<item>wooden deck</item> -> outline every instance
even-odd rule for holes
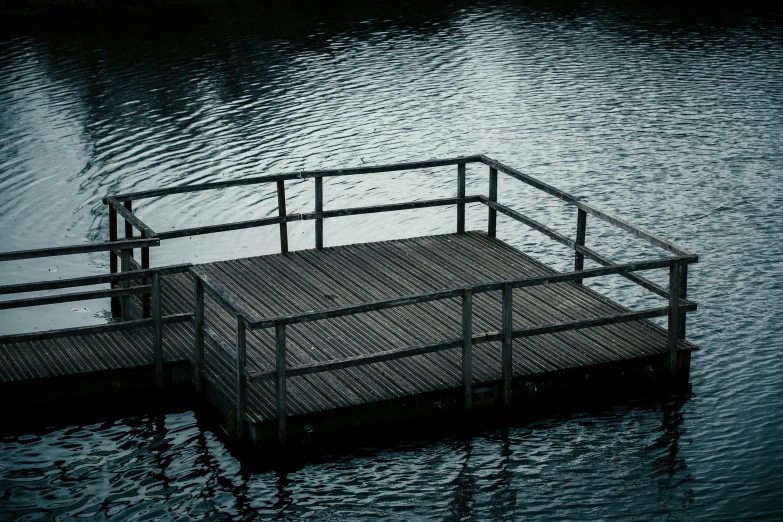
[[[556,271],[481,231],[294,252],[198,265],[203,271],[237,296],[241,304],[262,318],[359,304],[485,282],[552,274]],[[289,326],[287,363],[288,367],[455,339],[461,336],[461,302],[455,298]],[[358,367],[288,378],[288,416],[298,416],[442,390],[462,388],[461,349],[449,350]],[[0,344],[0,383],[82,374],[154,364],[149,328]],[[628,323],[537,336],[513,341],[513,376],[517,378],[668,353],[667,331],[647,321]],[[621,313],[628,310],[580,284],[571,282],[514,289],[514,329]],[[206,346],[204,377],[209,387],[221,393],[223,402],[235,401],[235,366],[230,354]],[[193,275],[182,273],[162,277],[161,297],[164,316],[194,312]],[[164,357],[167,362],[192,360],[195,344],[192,324],[184,323],[163,326]],[[260,371],[275,369],[275,330],[256,330],[247,332],[247,366]],[[277,418],[274,382],[249,383],[246,418],[251,424]],[[477,345],[473,350],[474,384],[493,383],[501,380],[500,341]],[[500,292],[477,294],[473,304],[474,332],[494,332],[501,328]],[[208,296],[205,301],[205,323],[228,344],[234,343],[235,318]],[[691,350],[696,347],[682,340],[680,350]]]
[[[510,404],[552,393],[557,396],[598,389],[611,390],[645,379],[660,387],[688,379],[691,345],[685,339],[686,312],[696,311],[696,303],[687,299],[688,265],[698,261],[697,254],[496,160],[480,155],[387,165],[284,173],[107,195],[109,242],[0,253],[0,262],[52,256],[108,252],[110,274],[2,285],[0,294],[17,294],[109,284],[109,288],[0,301],[0,310],[110,297],[115,321],[107,325],[0,336],[0,408],[141,387],[164,389],[169,382],[189,381],[215,404],[236,435],[286,443],[289,418],[299,433],[309,433],[314,423],[338,433],[362,422],[379,425],[382,419],[431,417],[433,405],[456,414],[486,403]],[[277,184],[277,216],[156,233],[133,212],[133,201],[182,193],[269,183]],[[361,207],[324,210],[325,181],[337,177],[456,166],[456,197]],[[324,248],[323,219],[444,206],[456,206],[456,234]],[[195,265],[151,267],[149,250],[167,239],[266,226],[280,227],[280,254]],[[576,208],[575,240],[498,201],[499,172]],[[531,228],[574,251],[574,271],[562,274],[495,238],[498,213]],[[618,263],[585,246],[588,214],[674,255],[630,263]],[[582,285],[584,279],[618,274],[667,300],[667,306],[633,312]],[[285,181],[314,179],[314,212],[286,213]],[[287,222],[310,220],[315,226],[315,250],[288,252]],[[488,166],[488,194],[466,194],[466,166]],[[486,205],[487,232],[465,232],[467,204]],[[639,275],[638,271],[668,269],[670,282],[666,288]],[[666,330],[648,321],[652,317],[668,317]],[[596,261],[602,268],[584,269],[584,258]],[[124,223],[124,239],[119,237],[120,218]]]

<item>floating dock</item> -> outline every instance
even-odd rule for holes
[[[463,415],[486,405],[513,406],[544,398],[572,396],[591,391],[620,391],[640,385],[663,388],[687,381],[693,345],[685,340],[685,314],[697,308],[687,297],[687,266],[699,259],[691,252],[484,155],[423,162],[327,171],[306,171],[108,196],[110,239],[105,243],[0,254],[0,261],[104,251],[110,252],[111,274],[2,286],[2,295],[106,284],[108,289],[1,301],[0,310],[110,296],[116,321],[107,325],[0,336],[0,403],[8,406],[33,405],[80,396],[147,387],[166,388],[170,383],[188,382],[222,413],[234,434],[258,442],[296,442],[415,419]],[[277,183],[279,216],[271,218],[157,233],[133,214],[132,201],[172,194],[262,183]],[[323,180],[333,177],[456,165],[457,198],[324,211]],[[457,233],[323,248],[323,218],[445,205],[456,205]],[[150,267],[149,250],[167,239],[268,225],[279,226],[281,253],[212,263]],[[576,206],[576,236],[573,240],[498,202],[497,181],[499,171]],[[574,249],[574,272],[560,273],[495,237],[497,213],[502,213]],[[601,219],[674,254],[629,264],[617,264],[585,246],[587,214]],[[582,284],[584,279],[618,274],[667,299],[667,306],[633,312]],[[315,178],[315,211],[307,214],[286,214],[285,180]],[[303,220],[315,221],[316,249],[288,252],[286,223]],[[488,165],[488,195],[465,195],[465,169],[468,162]],[[482,203],[488,207],[487,231],[465,231],[465,204]],[[654,269],[669,270],[669,288],[663,288],[636,273]],[[602,268],[584,269],[584,257],[595,260]],[[648,320],[668,316],[666,330]],[[118,219],[125,221],[125,239],[118,239]]]

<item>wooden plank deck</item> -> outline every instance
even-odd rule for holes
[[[365,303],[477,283],[556,273],[552,269],[485,233],[471,232],[303,251],[199,265],[211,277],[235,294],[243,305],[260,317],[275,317],[307,311]],[[461,336],[461,303],[457,298],[288,326],[287,333],[288,367],[442,341]],[[295,416],[462,386],[460,349],[452,350],[288,379],[288,415]],[[646,320],[539,336],[514,341],[513,369],[516,377],[668,353],[667,332]],[[514,328],[615,314],[628,310],[580,284],[562,283],[514,290]],[[235,401],[234,361],[229,355],[206,346],[206,379],[223,393],[227,402]],[[164,277],[164,314],[193,311],[193,279],[188,273]],[[269,371],[275,368],[274,330],[247,331],[247,366],[258,371]],[[474,346],[473,365],[475,384],[494,382],[501,378],[500,342]],[[247,419],[254,423],[276,418],[274,382],[249,384]],[[497,331],[501,325],[500,292],[475,295],[473,307],[474,332]],[[205,325],[217,332],[226,343],[234,344],[235,318],[206,296]],[[683,342],[680,349],[693,349],[693,345]]]
[[[200,269],[235,294],[241,303],[259,317],[271,317],[365,303],[480,283],[556,273],[553,269],[481,231],[293,252],[199,265]],[[288,367],[461,338],[461,300],[455,298],[292,325],[287,328]],[[381,363],[288,378],[287,413],[292,417],[462,387],[461,349],[450,349]],[[0,344],[0,384],[152,365],[151,328],[64,337],[45,340]],[[667,331],[646,320],[537,336],[514,340],[513,373],[516,378],[657,355],[668,356]],[[570,282],[514,289],[513,326],[519,328],[615,314],[628,310],[582,285]],[[236,362],[231,356],[206,344],[204,378],[225,404],[234,404],[236,395]],[[194,278],[189,272],[163,276],[161,291],[163,316],[194,311]],[[255,371],[275,370],[275,329],[247,330],[247,366]],[[274,381],[248,383],[246,419],[254,424],[277,418]],[[194,350],[193,326],[188,322],[163,326],[164,361],[192,361]],[[475,294],[473,305],[473,335],[501,329],[501,292]],[[475,386],[501,380],[500,342],[473,346],[473,373]],[[205,324],[233,347],[236,319],[205,293]],[[696,347],[682,340],[679,350],[691,350]]]

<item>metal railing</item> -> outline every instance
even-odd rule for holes
[[[236,360],[237,430],[243,430],[247,383],[275,379],[279,441],[286,440],[286,378],[375,363],[461,347],[465,408],[469,410],[472,405],[472,345],[501,340],[503,396],[505,404],[511,403],[511,368],[513,339],[668,316],[670,367],[672,374],[676,368],[677,346],[685,331],[685,313],[696,309],[696,304],[686,299],[687,265],[699,261],[696,255],[673,243],[575,197],[485,156],[472,156],[435,161],[326,171],[297,172],[236,181],[167,189],[117,196],[117,201],[238,185],[277,182],[280,213],[278,217],[162,233],[157,236],[161,239],[312,219],[316,220],[316,248],[323,248],[323,219],[348,215],[449,205],[457,205],[457,233],[465,232],[465,204],[482,203],[488,207],[488,235],[495,238],[498,212],[524,224],[575,250],[574,272],[484,283],[346,307],[304,312],[284,317],[260,318],[244,307],[236,296],[196,267],[190,268],[196,280],[196,365],[203,368],[204,340]],[[456,297],[462,299],[462,337],[436,343],[292,367],[286,366],[286,327],[290,325]],[[518,329],[512,327],[512,291],[516,288],[568,282],[581,283],[584,279],[618,274],[644,288],[669,300],[669,306],[554,324]],[[383,172],[457,164],[458,197],[396,204],[323,211],[323,179],[327,177]],[[578,210],[576,238],[572,239],[496,201],[498,171],[576,206]],[[585,245],[587,214],[594,216],[672,253],[675,257],[618,265]],[[472,300],[474,294],[497,291],[502,293],[502,330],[476,335],[472,331]],[[275,369],[264,371],[246,367],[246,331],[273,327],[275,331]],[[232,346],[219,338],[216,333],[203,325],[203,294],[205,290],[236,318],[235,341]],[[289,215],[285,213],[284,180],[316,178],[315,212]],[[489,196],[465,196],[465,164],[478,161],[489,166]],[[669,290],[641,276],[635,272],[669,267],[670,283]],[[603,268],[583,269],[585,256],[601,264]],[[286,230],[281,227],[281,252],[287,251]]]
[[[16,334],[0,336],[0,344],[27,342],[82,335],[148,328],[152,328],[152,353],[156,376],[155,381],[158,388],[163,388],[163,352],[162,329],[164,324],[171,324],[191,320],[192,314],[176,314],[163,316],[161,306],[161,276],[170,274],[187,272],[190,265],[179,265],[125,273],[93,276],[0,286],[0,295],[16,294],[104,284],[124,284],[136,279],[151,282],[139,286],[75,292],[50,296],[35,297],[0,301],[0,310],[19,308],[110,297],[121,298],[123,310],[128,310],[130,306],[129,299],[132,295],[151,296],[152,310],[151,317],[139,320],[126,320],[109,324],[51,330],[39,332]]]
[[[107,196],[103,202],[109,206],[110,238],[108,243],[5,253],[0,253],[0,261],[102,251],[110,251],[110,275],[0,287],[0,293],[12,293],[110,282],[112,289],[69,295],[75,298],[111,297],[117,300],[119,312],[126,322],[89,328],[116,329],[153,325],[155,349],[159,351],[160,325],[193,317],[195,324],[195,383],[198,390],[203,390],[204,342],[236,360],[237,429],[242,434],[248,382],[276,379],[276,387],[279,440],[284,443],[286,436],[286,378],[385,361],[461,347],[466,410],[472,406],[472,345],[501,340],[504,402],[511,403],[511,380],[512,340],[517,338],[668,316],[669,365],[672,373],[676,370],[677,344],[685,335],[685,312],[696,310],[696,304],[687,300],[687,265],[698,261],[696,254],[556,188],[486,156],[478,155],[429,161],[331,170],[301,171],[227,181],[173,187]],[[315,220],[315,248],[323,249],[323,220],[335,217],[451,205],[457,206],[457,233],[465,232],[465,204],[480,203],[488,207],[487,235],[496,237],[497,212],[507,216],[574,250],[574,272],[485,283],[347,307],[305,312],[285,317],[260,318],[244,307],[236,296],[192,264],[150,270],[149,247],[159,247],[161,240],[272,225],[279,225],[281,252],[288,252],[287,222]],[[293,367],[286,367],[286,325],[295,324],[456,297],[462,299],[462,337],[437,343]],[[512,328],[512,289],[567,282],[581,283],[585,278],[619,275],[670,301],[667,307],[519,329]],[[276,182],[278,199],[278,216],[218,225],[211,225],[157,233],[133,214],[133,201],[176,194]],[[457,197],[334,210],[323,210],[323,178],[437,167],[457,165]],[[577,207],[577,223],[574,240],[497,201],[498,171]],[[674,257],[618,265],[585,245],[587,218],[589,214],[671,253]],[[195,313],[160,318],[159,282],[161,274],[189,270],[195,278]],[[472,332],[472,301],[474,293],[497,292],[502,293],[502,330],[476,335]],[[266,371],[246,367],[246,331],[273,327],[275,331],[275,369]],[[234,343],[226,343],[204,323],[204,292],[208,293],[236,318]],[[286,214],[285,180],[315,178],[314,212]],[[489,167],[488,195],[466,195],[466,167],[467,163],[483,163]],[[143,317],[155,316],[152,320],[130,321],[129,295],[145,295]],[[0,302],[0,307],[29,306],[67,300],[67,295]],[[640,276],[635,272],[669,267],[669,289]],[[597,261],[603,268],[584,269],[584,257]],[[118,239],[118,215],[125,221],[125,239]],[[50,332],[17,335],[21,339],[55,334]],[[133,248],[141,248],[141,264],[133,259]],[[129,282],[140,277],[143,285],[131,289]],[[140,237],[134,237],[133,229],[139,230]]]

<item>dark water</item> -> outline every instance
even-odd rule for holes
[[[266,13],[251,10],[236,16],[204,14],[170,25],[131,13],[103,22],[64,20],[24,26],[4,25],[0,53],[0,250],[17,250],[106,239],[107,224],[100,198],[109,191],[141,190],[165,184],[237,178],[269,172],[392,162],[484,152],[680,243],[701,255],[691,273],[689,294],[701,307],[688,321],[688,337],[702,348],[693,357],[690,397],[626,403],[433,439],[362,447],[284,469],[257,468],[229,451],[215,429],[193,412],[124,416],[96,424],[67,422],[47,429],[17,429],[0,440],[0,520],[79,517],[130,519],[282,517],[341,520],[394,519],[667,519],[783,517],[783,359],[780,354],[783,326],[783,27],[777,14],[755,9],[711,13],[622,7],[614,4],[467,4],[422,7]],[[265,187],[147,200],[138,212],[157,231],[275,214],[273,193]],[[454,195],[455,170],[434,169],[416,174],[400,173],[326,181],[325,208]],[[453,208],[336,219],[326,223],[326,245],[454,231]],[[152,252],[153,264],[210,260],[277,251],[277,231],[270,228],[170,241]],[[0,314],[2,333],[104,322],[109,302],[96,301]],[[99,255],[5,264],[0,282],[106,273],[108,260]],[[576,219],[573,210],[502,178],[501,199],[572,236]],[[590,219],[587,244],[621,261],[661,254]],[[571,256],[539,235],[501,219],[499,236],[565,270]],[[632,307],[655,301],[619,280],[590,283]],[[312,181],[289,184],[289,211],[312,210]],[[290,227],[292,248],[312,247],[312,223]],[[486,191],[486,167],[468,167],[469,193]],[[485,227],[484,207],[468,211],[469,230]]]

